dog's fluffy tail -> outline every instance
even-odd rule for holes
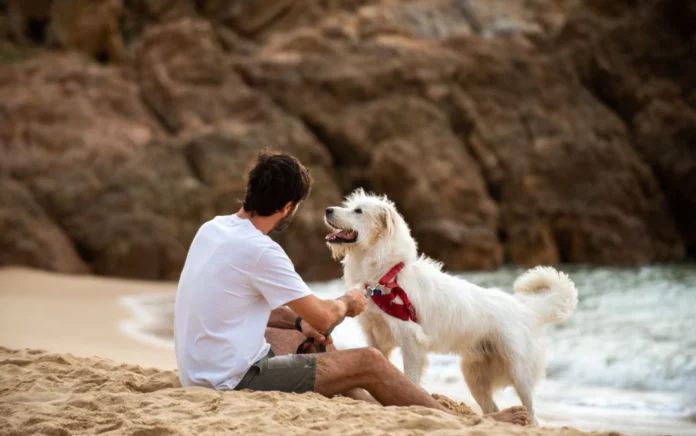
[[[537,267],[527,271],[515,280],[513,287],[517,298],[536,312],[541,323],[545,324],[562,322],[570,318],[576,308],[578,301],[576,288],[569,276],[551,267]]]

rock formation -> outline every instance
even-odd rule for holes
[[[55,16],[59,2],[8,2],[6,21],[11,44],[0,44],[0,73],[0,264],[17,263],[55,270],[157,279],[176,279],[196,229],[214,215],[235,212],[242,194],[245,165],[258,149],[269,147],[292,152],[308,165],[316,181],[313,194],[287,232],[276,236],[307,280],[334,278],[341,272],[324,247],[322,210],[358,186],[386,194],[397,203],[424,252],[443,261],[449,270],[496,268],[507,261],[527,265],[572,262],[634,264],[682,259],[696,252],[696,93],[696,1],[501,0],[399,1],[340,0],[319,2],[308,8],[298,1],[135,0],[113,3],[114,11],[90,22],[76,18],[67,24]],[[29,46],[32,17],[45,21],[50,29],[61,27],[93,45],[60,43],[87,56],[64,50],[38,50]]]

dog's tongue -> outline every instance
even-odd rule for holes
[[[352,231],[340,230],[335,232],[331,233],[326,236],[326,240],[333,240],[337,238],[346,239],[352,237],[353,233]]]

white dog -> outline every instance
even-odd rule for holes
[[[359,189],[349,196],[342,207],[331,207],[326,210],[325,221],[335,231],[326,237],[328,245],[336,259],[342,259],[345,281],[348,286],[374,287],[391,271],[398,286],[402,288],[415,312],[413,318],[403,320],[410,312],[403,306],[404,298],[396,297],[391,305],[382,303],[396,288],[380,286],[383,296],[379,307],[373,300],[359,319],[369,344],[388,356],[397,345],[401,348],[405,375],[418,384],[426,363],[426,352],[453,353],[461,356],[461,368],[469,389],[485,414],[499,410],[493,399],[493,391],[512,384],[532,419],[536,423],[532,399],[535,385],[545,374],[545,351],[540,342],[543,324],[562,322],[571,316],[577,305],[577,292],[570,278],[550,267],[539,267],[529,270],[514,282],[514,295],[497,290],[485,289],[441,271],[441,264],[417,253],[417,245],[406,222],[387,198],[370,195]],[[387,306],[388,311],[395,308],[399,319],[385,312],[380,306]],[[402,263],[403,269],[393,268]]]

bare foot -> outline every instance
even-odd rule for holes
[[[485,415],[486,418],[490,418],[497,421],[509,423],[517,425],[526,426],[531,424],[532,422],[525,408],[521,406],[516,406],[497,412],[492,413]]]

